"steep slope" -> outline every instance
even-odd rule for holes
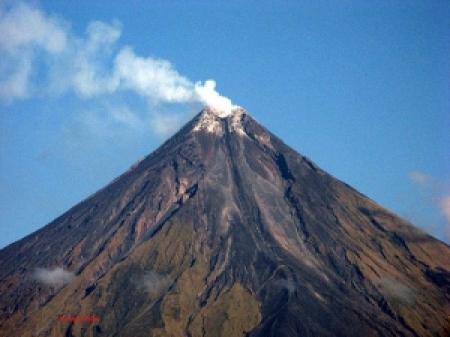
[[[166,143],[113,182],[42,229],[0,251],[0,336],[244,336],[448,336],[450,332],[450,247],[422,232],[320,169],[308,159],[298,154],[252,119],[243,109],[237,109],[229,116],[221,119],[212,109],[205,109]],[[100,322],[63,322],[57,319],[61,315],[98,315]],[[61,282],[49,282],[58,273],[68,276]]]

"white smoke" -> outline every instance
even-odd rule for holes
[[[39,87],[33,83],[34,75],[39,71],[41,77],[44,70],[48,73],[49,82],[45,86],[52,95],[59,95],[71,91],[83,98],[92,98],[119,93],[125,91],[132,92],[148,101],[149,117],[155,116],[160,117],[158,121],[150,124],[157,125],[160,130],[170,130],[170,126],[162,127],[163,118],[153,110],[160,104],[187,104],[198,103],[210,107],[223,117],[231,113],[234,106],[229,98],[218,94],[215,80],[198,81],[194,82],[177,72],[172,63],[167,60],[146,56],[137,55],[131,47],[119,44],[122,28],[121,24],[116,21],[109,23],[94,21],[88,24],[84,37],[77,36],[69,30],[70,25],[28,4],[21,3],[10,6],[0,6],[0,52],[2,56],[0,63],[0,98],[7,101],[29,97]],[[36,69],[37,64],[47,64],[47,69]],[[173,125],[173,115],[166,120]],[[38,86],[42,88],[42,79],[40,77]]]
[[[173,67],[169,61],[160,59],[156,59],[149,57],[145,58],[136,55],[130,47],[124,47],[118,54],[115,59],[114,80],[117,81],[118,86],[124,89],[132,90],[148,98],[153,102],[176,103],[188,102],[193,100],[193,94],[192,83],[186,78],[180,75]]]
[[[71,282],[75,275],[74,273],[66,270],[60,267],[52,268],[36,268],[33,274],[33,278],[39,282],[47,286],[58,287],[65,285]]]
[[[4,5],[0,7],[2,11],[0,18],[0,48],[5,51],[15,51],[20,48],[32,45],[54,53],[59,52],[65,48],[66,40],[64,29],[61,23],[54,18],[47,15],[41,11],[26,4],[20,3],[5,11]]]
[[[9,8],[0,2],[0,98],[8,102],[18,98],[25,98],[30,94],[29,81],[38,50],[41,54],[54,55],[61,53],[67,47],[67,39],[65,29],[61,23],[56,19],[47,15],[41,11],[25,4],[19,3]]]
[[[68,47],[63,55],[56,61],[57,66],[52,69],[52,85],[57,90],[58,88],[68,90],[73,89],[80,97],[93,97],[104,94],[113,93],[117,90],[118,85],[117,80],[110,75],[110,59],[114,54],[113,50],[121,35],[121,25],[115,21],[109,24],[98,21],[95,21],[88,24],[86,31],[86,38],[71,37]]]
[[[232,104],[232,101],[228,98],[219,94],[216,90],[216,82],[213,80],[207,80],[204,84],[197,82],[194,89],[195,93],[195,97],[202,103],[207,106],[211,107],[219,112],[219,117],[225,117],[231,114],[232,110],[238,106]]]

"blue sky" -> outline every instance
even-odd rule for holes
[[[209,87],[206,97],[200,94],[206,80],[214,80],[220,93],[246,109],[260,122],[301,153],[309,157],[324,169],[442,240],[450,242],[450,19],[450,2],[446,1],[226,1],[116,1],[64,1],[22,2],[0,1],[0,195],[0,248],[41,227],[106,184],[156,147],[176,128],[191,117],[216,92]],[[153,81],[137,78],[136,74],[155,76]]]

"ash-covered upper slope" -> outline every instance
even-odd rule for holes
[[[335,336],[445,336],[449,334],[450,247],[424,233],[320,169],[307,158],[300,155],[259,124],[243,108],[236,108],[224,115],[207,107],[163,145],[110,184],[38,231],[0,251],[0,335],[43,336]],[[94,314],[102,318],[95,324],[58,322],[58,314]],[[55,275],[55,270],[73,275],[61,284],[44,282]]]

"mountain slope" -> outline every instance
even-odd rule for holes
[[[0,335],[47,336],[268,336],[447,336],[450,332],[450,247],[422,232],[320,169],[308,159],[295,152],[239,108],[226,118],[219,118],[212,109],[205,109],[161,147],[103,189],[74,207],[45,227],[0,251]],[[61,315],[98,315],[100,322],[62,322],[57,319]],[[57,283],[48,279],[60,273],[68,279]]]

